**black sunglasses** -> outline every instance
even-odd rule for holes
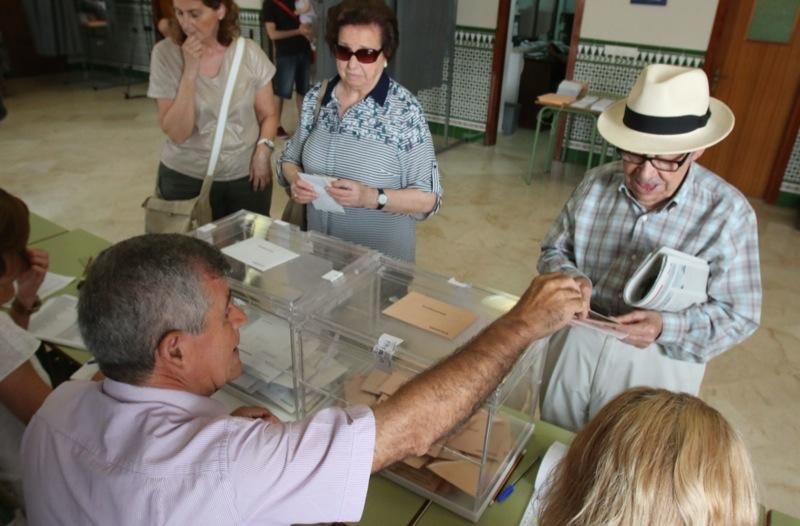
[[[350,50],[348,47],[336,44],[333,47],[334,54],[337,60],[345,61],[349,61],[354,54],[358,62],[364,64],[372,64],[377,60],[383,49],[362,48],[355,51]]]

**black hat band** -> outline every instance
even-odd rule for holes
[[[660,117],[647,115],[639,113],[633,110],[626,105],[623,119],[623,123],[630,129],[644,133],[659,135],[672,135],[689,133],[704,127],[710,118],[711,112],[709,108],[705,114],[700,116],[696,115],[687,115],[671,117]]]

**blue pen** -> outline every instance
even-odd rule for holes
[[[516,484],[530,472],[534,466],[538,465],[541,455],[538,455],[527,469],[514,480],[510,483],[505,486],[498,494],[495,498],[495,502],[501,503],[511,496],[515,489]]]

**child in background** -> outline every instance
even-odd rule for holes
[[[312,0],[295,0],[295,13],[299,18],[300,24],[308,24],[313,26],[316,18],[316,14],[312,4]],[[308,37],[312,51],[316,53],[316,46],[313,37]]]

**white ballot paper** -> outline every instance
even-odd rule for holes
[[[667,247],[662,247],[649,255],[641,264],[625,286],[623,298],[628,305],[642,309],[670,312],[679,312],[693,305],[707,301],[707,285],[709,273],[709,265],[705,260]]]
[[[558,442],[554,442],[546,452],[541,462],[534,484],[534,492],[519,524],[521,526],[535,526],[537,522],[540,505],[550,486],[552,473],[567,452],[568,448],[565,444]]]
[[[45,298],[69,285],[75,278],[70,276],[67,276],[51,272],[47,272],[43,282],[39,289],[38,294],[40,297]]]
[[[301,172],[298,174],[303,180],[311,184],[318,196],[311,204],[318,210],[344,214],[346,210],[330,196],[326,189],[335,178],[326,176],[314,175]]]
[[[46,298],[56,292],[69,285],[75,278],[70,276],[67,276],[51,272],[47,272],[43,281],[38,291],[38,296],[42,298]],[[3,306],[9,309],[13,301],[13,299],[5,303]]]
[[[79,349],[85,349],[85,345],[80,334],[77,321],[77,298],[67,295],[61,295],[50,299],[44,303],[41,309],[35,314],[31,318],[28,330],[37,337],[42,340]]]
[[[253,237],[233,244],[222,249],[223,253],[256,269],[263,272],[287,262],[299,256],[300,255],[266,240]]]
[[[587,319],[572,319],[569,323],[575,326],[580,326],[592,329],[605,335],[614,337],[618,339],[622,340],[628,337],[628,333],[621,329],[621,324],[613,320],[594,311],[590,310]]]

